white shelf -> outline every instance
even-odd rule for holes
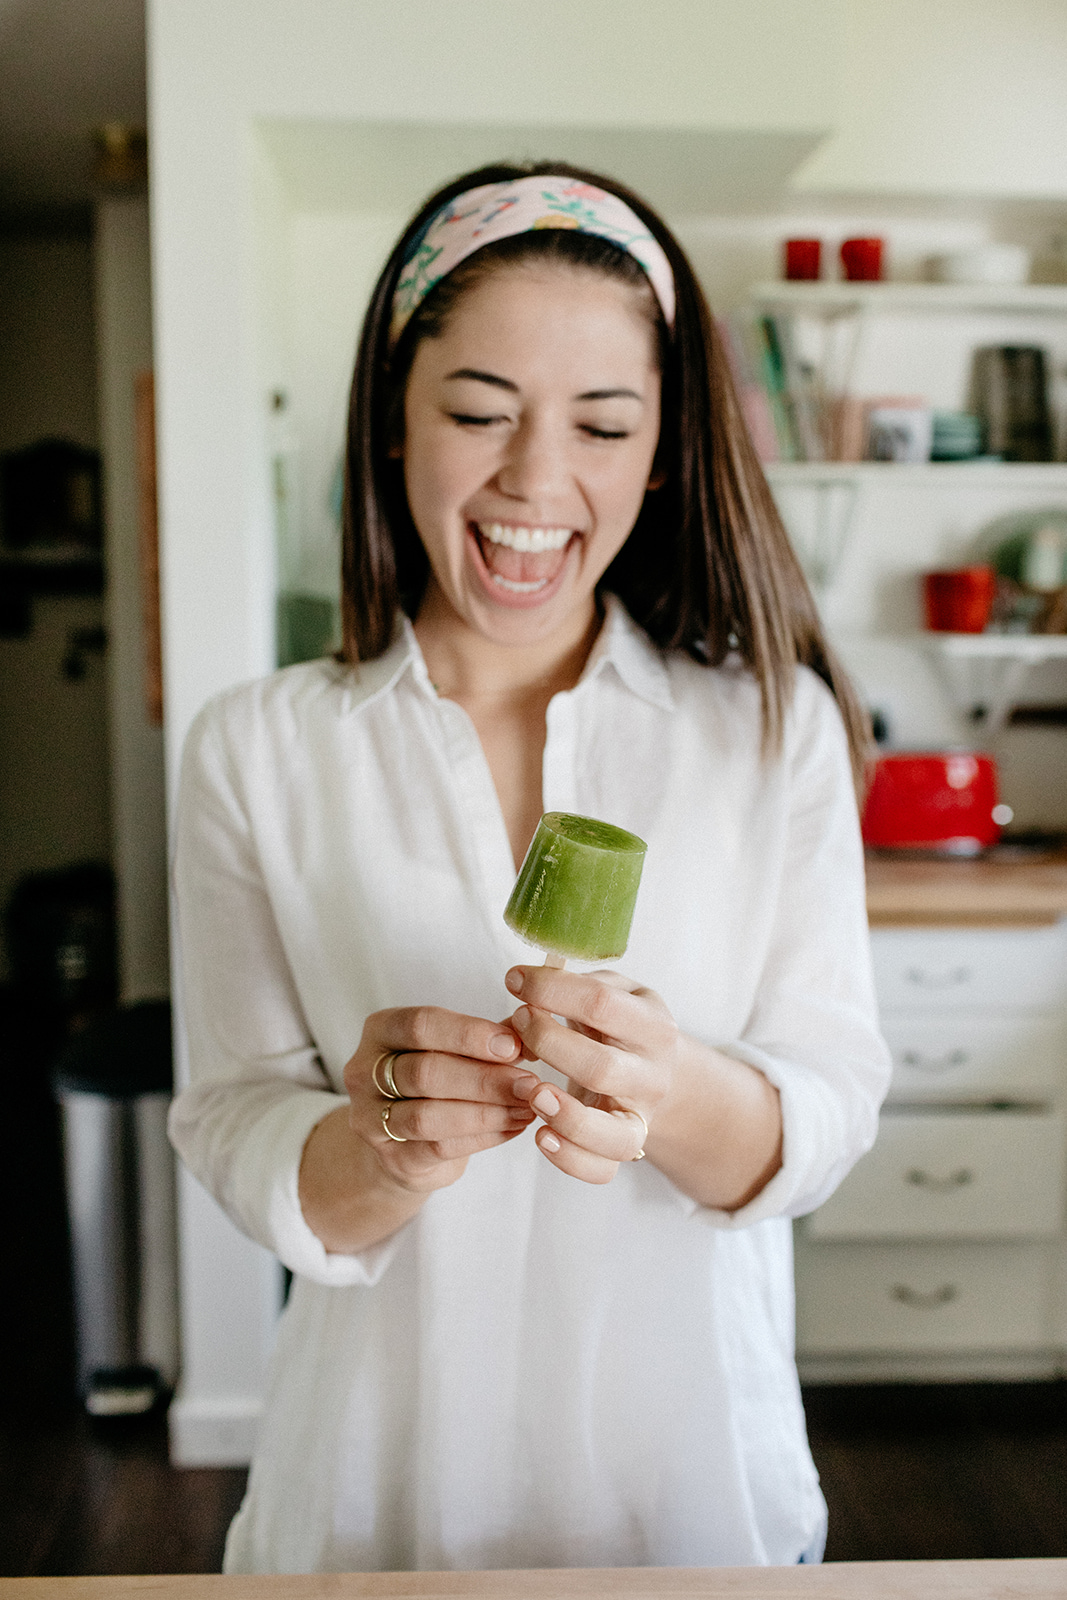
[[[749,292],[750,300],[760,308],[805,311],[828,317],[876,311],[925,311],[937,313],[973,311],[1067,315],[1067,285],[965,285],[930,283],[883,282],[861,283],[821,281],[779,281],[754,285]]]
[[[956,634],[931,632],[920,636],[924,646],[938,664],[958,708],[987,732],[994,733],[1003,726],[1031,668],[1051,659],[1067,660],[1067,635]]]
[[[1067,657],[1067,635],[1023,635],[988,633],[977,634],[943,633],[929,632],[921,636],[928,647],[936,653],[957,659],[1019,659],[1033,665],[1050,658]]]
[[[764,463],[764,471],[772,485],[799,486],[829,483],[854,483],[858,485],[952,487],[972,485],[1025,488],[1046,488],[1067,492],[1067,463],[1020,463],[985,461],[905,463],[870,462],[774,462]]]

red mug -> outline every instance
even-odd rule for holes
[[[851,281],[876,281],[882,278],[883,239],[879,238],[850,238],[841,243],[840,255],[846,278]]]
[[[996,574],[990,566],[980,565],[956,570],[925,573],[923,581],[926,626],[929,630],[965,633],[982,633],[988,622],[996,590]]]
[[[816,280],[820,277],[821,243],[820,239],[793,238],[785,240],[784,251],[784,272],[786,280]]]

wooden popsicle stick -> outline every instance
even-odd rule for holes
[[[551,968],[562,969],[566,967],[567,957],[549,951],[546,955],[543,965]]]

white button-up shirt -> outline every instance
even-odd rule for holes
[[[466,712],[434,691],[409,623],[384,657],[355,669],[325,661],[291,668],[213,700],[191,730],[183,771],[175,868],[192,1081],[173,1107],[172,1135],[185,1160],[243,1230],[276,1252],[297,1276],[279,1332],[267,1409],[245,1503],[230,1532],[228,1571],[279,1571],[790,1563],[819,1539],[825,1512],[807,1445],[795,1367],[790,1219],[818,1205],[872,1141],[889,1065],[876,1025],[864,906],[862,854],[842,724],[829,692],[802,668],[779,756],[762,755],[758,689],[748,671],[659,654],[614,600],[580,683],[550,702],[543,770],[544,807],[596,815],[642,835],[649,849],[624,971],[660,993],[685,1031],[757,1067],[781,1090],[784,1164],[755,1200],[733,1215],[697,1206],[648,1161],[622,1166],[609,1186],[587,1186],[553,1169],[527,1134],[472,1158],[464,1175],[389,1239],[357,1256],[329,1255],[302,1218],[296,1182],[302,1146],[315,1123],[344,1101],[342,1072],[372,1011],[423,1002],[497,1020],[514,1010],[502,978],[510,965],[537,959],[501,919],[516,874],[504,822],[481,744]]]

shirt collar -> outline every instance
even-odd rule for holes
[[[356,663],[341,669],[345,674],[343,707],[346,712],[360,709],[388,692],[407,670],[411,670],[420,686],[432,694],[433,690],[410,620],[404,614],[398,614],[391,643],[382,655],[371,660]]]
[[[661,709],[669,711],[673,709],[673,698],[668,670],[662,654],[630,616],[622,602],[614,594],[604,595],[605,618],[580,680],[579,687],[593,679],[610,665],[630,691]]]
[[[615,595],[604,595],[605,618],[578,684],[579,691],[610,666],[630,691],[663,710],[673,709],[673,699],[668,671],[662,656]],[[425,695],[436,696],[412,623],[406,615],[399,615],[392,642],[383,655],[350,668],[345,686],[345,711],[363,707],[392,689],[406,671],[410,671],[416,685]]]

